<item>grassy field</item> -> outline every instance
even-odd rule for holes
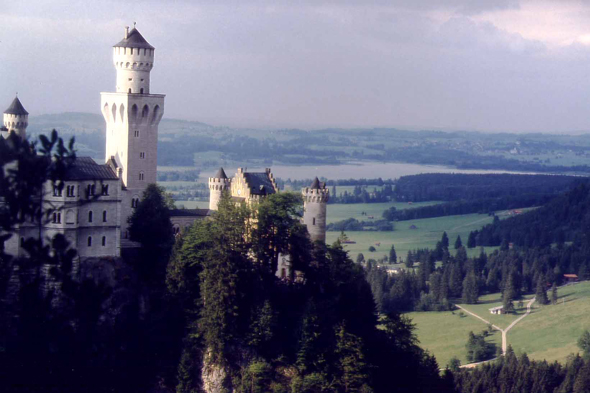
[[[516,325],[508,334],[508,341],[517,353],[525,352],[533,359],[564,362],[569,354],[579,352],[577,341],[585,329],[590,329],[590,282],[585,282],[558,289],[559,301],[557,305],[535,306],[533,312]]]
[[[199,209],[209,208],[209,202],[207,201],[177,201],[175,202],[176,206],[180,208],[181,206],[186,209],[190,209],[201,208]]]
[[[466,315],[461,317],[457,311],[453,313],[450,311],[446,312],[415,312],[404,314],[411,318],[416,326],[416,333],[422,348],[426,349],[435,356],[440,367],[445,367],[454,355],[464,364],[468,363],[466,356],[466,350],[465,345],[467,341],[469,332],[472,331],[477,334],[486,329],[486,325],[475,318]],[[501,347],[501,333],[495,329],[494,332],[485,340],[491,343],[494,343],[497,347]]]
[[[527,295],[523,297],[523,302],[524,304],[522,308],[518,308],[518,302],[515,302],[515,313],[502,315],[492,315],[489,310],[490,308],[500,306],[502,305],[501,293],[495,293],[486,295],[480,297],[478,304],[464,304],[459,302],[458,304],[470,311],[489,321],[493,324],[503,329],[507,328],[512,322],[522,316],[526,311],[526,304],[534,295]]]
[[[373,216],[375,221],[381,219],[384,211],[391,207],[394,207],[399,210],[418,207],[434,205],[442,202],[423,202],[410,204],[402,202],[387,202],[385,203],[372,203],[350,204],[327,204],[327,222],[330,223],[343,220],[350,218],[354,218],[360,221],[370,221],[369,216]],[[361,214],[365,211],[366,215]]]
[[[451,243],[453,245],[458,234],[466,244],[469,232],[492,222],[493,218],[486,215],[471,214],[467,215],[441,217],[428,219],[404,221],[395,223],[395,231],[389,232],[375,232],[363,231],[346,233],[349,239],[357,244],[346,244],[346,248],[354,260],[358,253],[364,253],[365,259],[372,258],[377,259],[388,254],[392,244],[394,244],[398,257],[405,259],[408,250],[428,247],[433,249],[445,230],[448,235]],[[340,232],[327,232],[327,243],[331,245],[338,237]],[[479,248],[469,249],[469,254],[479,255]],[[372,245],[376,248],[376,252],[369,252],[368,248]],[[485,252],[491,252],[494,248],[485,248]],[[328,209],[328,215],[333,214]],[[357,205],[343,205],[352,207]],[[410,229],[413,225],[416,229]]]

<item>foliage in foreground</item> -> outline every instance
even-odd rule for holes
[[[338,242],[329,247],[319,244],[312,247],[306,232],[299,222],[300,200],[287,194],[271,195],[254,209],[233,202],[226,196],[220,201],[219,210],[212,220],[196,223],[175,248],[168,270],[168,289],[183,305],[188,326],[178,374],[177,392],[196,392],[202,385],[203,365],[224,370],[223,384],[229,392],[390,392],[393,382],[399,391],[445,391],[445,382],[439,378],[436,360],[418,347],[410,322],[396,314],[377,320],[373,298],[361,267],[353,263]],[[300,273],[294,280],[281,280],[274,275],[278,253],[290,255],[291,262]]]

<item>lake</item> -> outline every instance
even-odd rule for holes
[[[285,179],[290,178],[294,180],[309,179],[316,176],[334,180],[339,179],[381,178],[386,179],[396,179],[402,176],[414,175],[424,173],[458,173],[473,174],[496,173],[525,173],[502,170],[482,170],[478,169],[468,170],[442,166],[401,163],[361,162],[352,162],[347,164],[339,165],[311,166],[298,166],[280,165],[272,166],[272,172],[275,177]],[[200,181],[206,182],[208,178],[216,173],[217,169],[209,169],[201,171]],[[237,172],[237,168],[228,167],[224,169],[228,177],[232,177]],[[253,172],[264,171],[264,167],[248,167],[247,170]]]

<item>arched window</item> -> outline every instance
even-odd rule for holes
[[[129,95],[130,94],[132,94],[132,90],[130,87],[128,90]]]
[[[107,120],[107,122],[109,118],[109,114],[108,110],[109,106],[108,103],[105,103],[103,109],[103,115]]]
[[[140,88],[140,94],[144,94],[144,88]]]
[[[148,115],[149,111],[149,109],[148,105],[144,105],[143,109],[142,110],[142,118],[143,120],[147,120]]]
[[[90,235],[87,240],[87,246],[90,247],[92,246],[92,238]]]
[[[314,216],[313,220],[313,224],[315,227],[316,223],[316,219]]]
[[[134,122],[137,120],[138,110],[138,108],[136,104],[133,104],[132,108],[131,109],[131,121]]]
[[[123,104],[121,104],[119,110],[121,123],[122,122],[124,121],[125,108]]]
[[[103,236],[102,239],[102,246],[106,246],[106,236]]]
[[[88,222],[91,223],[93,222],[93,212],[91,211],[89,211],[88,216]]]
[[[158,116],[160,115],[160,109],[159,105],[157,105],[154,107],[153,116],[152,114],[151,124],[155,124],[158,120]]]
[[[140,181],[144,181],[144,172],[140,172],[139,175],[139,179]]]
[[[107,210],[103,211],[103,222],[107,222],[107,211],[105,211]]]
[[[112,107],[112,121],[115,122],[116,122],[116,104],[113,104]]]

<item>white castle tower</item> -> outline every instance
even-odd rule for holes
[[[164,94],[150,94],[150,74],[154,61],[154,47],[149,44],[135,27],[130,31],[126,26],[124,38],[113,47],[113,59],[117,74],[116,93],[101,93],[101,103],[102,113],[106,122],[106,161],[116,168],[117,174],[121,179],[125,190],[122,199],[121,232],[126,238],[128,225],[126,220],[132,213],[147,185],[156,182],[158,126],[164,112]]]
[[[28,125],[28,113],[23,106],[18,97],[15,97],[10,106],[4,111],[3,118],[3,123],[9,136],[10,133],[14,133],[19,136],[23,139],[26,139],[26,129]]]
[[[231,186],[231,179],[229,179],[221,166],[218,171],[214,177],[209,178],[208,182],[210,191],[209,209],[212,210],[217,211],[220,198],[221,198],[223,191],[229,191]]]
[[[302,193],[304,200],[304,207],[303,222],[306,226],[312,242],[320,241],[325,243],[326,234],[327,203],[329,199],[329,190],[324,183],[320,182],[316,176],[311,186],[302,189]]]

